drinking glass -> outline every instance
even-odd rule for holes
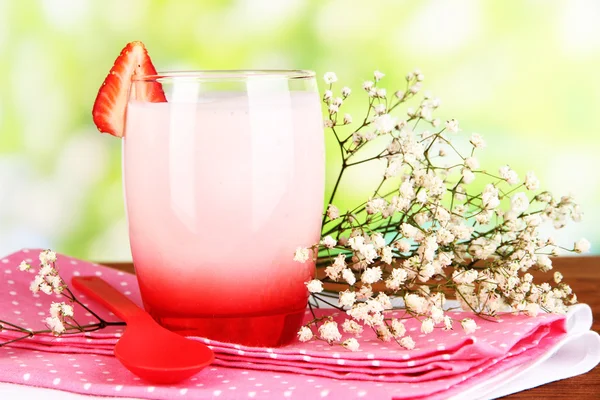
[[[314,276],[315,266],[311,261],[302,264],[292,260],[297,246],[309,246],[319,240],[323,207],[324,177],[324,139],[319,97],[314,72],[301,70],[266,71],[208,71],[172,72],[134,78],[127,107],[123,157],[125,199],[133,260],[145,309],[164,327],[183,334],[254,346],[280,346],[293,340],[304,316],[308,295],[305,283]],[[148,94],[163,89],[167,102],[147,102]]]

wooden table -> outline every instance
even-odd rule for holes
[[[577,295],[579,302],[589,304],[593,311],[594,317],[593,330],[600,333],[600,257],[596,256],[589,257],[563,257],[554,259],[554,270],[559,270],[564,276],[564,282],[568,283]],[[586,374],[555,382],[536,388],[505,397],[505,399],[600,399],[600,365]],[[132,263],[101,263],[123,271],[134,272]],[[533,273],[536,282],[551,279],[550,274]]]

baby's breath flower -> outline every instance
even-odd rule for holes
[[[452,330],[453,323],[452,319],[448,316],[444,316],[443,320],[444,324],[444,330]]]
[[[519,214],[525,211],[529,208],[529,201],[525,193],[521,192],[517,192],[511,199],[511,207],[512,211],[518,214]]]
[[[532,171],[530,171],[526,173],[524,184],[527,189],[531,191],[535,191],[539,189],[540,183],[538,179]]]
[[[381,260],[388,265],[392,263],[393,259],[393,250],[390,246],[386,246],[382,248],[381,253]]]
[[[574,244],[574,251],[577,253],[586,253],[590,251],[591,246],[590,242],[586,239],[582,238]]]
[[[63,302],[59,303],[53,302],[52,304],[51,302],[50,313],[51,317],[56,318],[73,317],[73,307]]]
[[[507,165],[505,166],[504,166],[499,169],[499,173],[502,179],[507,180],[505,181],[511,185],[513,185],[519,182],[518,174]]]
[[[540,306],[536,303],[527,303],[525,310],[524,310],[526,314],[532,317],[536,317],[538,314],[540,310]]]
[[[362,246],[361,246],[359,250],[360,255],[362,256],[362,260],[365,264],[369,264],[373,262],[374,260],[378,255],[373,244],[366,244]]]
[[[302,263],[305,263],[310,257],[310,253],[308,248],[300,247],[298,247],[295,252],[294,258],[294,262],[295,261]]]
[[[313,337],[313,333],[311,329],[305,326],[304,326],[302,327],[301,327],[297,334],[298,336],[299,341],[304,342],[310,341]]]
[[[433,116],[441,101],[425,91],[421,102],[403,107],[407,116],[397,118],[396,106],[411,99],[422,87],[423,74],[416,70],[407,75],[406,91],[394,91],[397,101],[388,102],[386,89],[378,86],[384,74],[374,71],[373,80],[362,83],[370,104],[362,125],[353,131],[347,129],[339,141],[343,160],[342,173],[346,167],[375,160],[381,163],[382,181],[373,195],[348,208],[337,223],[332,222],[340,217],[340,211],[333,205],[328,206],[325,220],[326,226],[320,242],[308,248],[299,247],[294,257],[296,261],[305,262],[312,258],[325,259],[325,277],[349,288],[339,291],[338,305],[350,317],[341,325],[344,332],[359,335],[364,326],[372,327],[380,340],[388,341],[394,338],[405,348],[412,349],[416,345],[400,320],[386,318],[386,310],[394,309],[392,295],[401,296],[409,313],[420,320],[422,333],[430,333],[439,323],[444,331],[453,329],[453,319],[444,312],[444,290],[453,290],[462,308],[489,317],[510,310],[534,316],[541,311],[566,312],[566,307],[576,302],[576,297],[558,272],[554,274],[554,281],[537,285],[528,271],[531,267],[544,273],[553,269],[551,256],[566,248],[550,238],[542,239],[539,230],[546,221],[561,229],[569,221],[579,221],[584,213],[569,195],[555,199],[549,192],[527,194],[539,190],[539,179],[530,171],[523,178],[524,193],[508,187],[519,183],[519,175],[507,165],[500,168],[497,177],[482,171],[475,150],[487,146],[481,135],[473,133],[468,140],[472,146],[467,154],[461,154],[445,131],[456,133],[460,131],[458,120],[450,119],[440,131],[440,119]],[[322,99],[330,111],[325,126],[332,127],[352,124],[352,116],[344,113],[343,124],[337,114],[351,90],[343,86],[340,97],[328,85]],[[48,261],[44,262],[41,272],[31,285],[33,291],[51,292],[64,285]],[[340,342],[341,336],[336,325],[330,321],[320,324],[319,337],[353,350],[354,341]],[[383,152],[354,157],[362,147],[375,139],[382,142]],[[468,335],[478,328],[473,318],[466,318],[459,322]],[[590,243],[583,238],[572,246],[575,253],[589,251]],[[317,294],[324,289],[317,279],[306,283],[308,290]],[[324,81],[330,86],[338,80],[335,74],[327,73]],[[430,130],[413,122],[419,118],[438,129]],[[483,190],[475,191],[469,185],[477,177]],[[57,308],[53,312],[59,319],[63,310]],[[325,249],[343,250],[339,255]],[[439,283],[430,286],[431,280],[438,279]],[[453,159],[442,159],[448,152]],[[509,201],[510,207],[499,207]],[[384,282],[385,292],[378,284]]]
[[[322,239],[320,243],[327,248],[331,248],[335,247],[337,243],[335,239],[332,236],[328,235],[326,237]]]
[[[360,289],[357,294],[357,298],[364,300],[366,299],[370,299],[373,295],[372,287],[368,284],[364,284]]]
[[[337,82],[338,79],[336,74],[333,72],[328,72],[324,74],[324,80],[327,85]]]
[[[373,107],[374,111],[377,115],[381,115],[386,113],[387,110],[385,104],[379,104]]]
[[[372,199],[367,202],[366,209],[367,213],[371,214],[375,214],[376,213],[381,212],[387,207],[387,203],[385,199],[381,198],[374,198],[376,199]]]
[[[371,268],[367,268],[363,273],[361,277],[361,281],[366,284],[372,284],[378,282],[382,277],[382,272],[380,267],[373,267]]]
[[[378,115],[374,120],[374,124],[375,128],[378,133],[384,134],[392,132],[395,128],[397,120],[398,119],[388,114]]]
[[[393,290],[398,290],[404,283],[408,279],[408,274],[405,269],[399,268],[395,268],[392,272],[390,276],[385,282],[387,288]]]
[[[359,350],[360,346],[359,342],[354,338],[349,338],[342,343],[342,347],[343,346],[349,350],[354,352]]]
[[[408,240],[401,239],[395,242],[394,243],[394,247],[398,249],[398,251],[402,253],[406,253],[410,250],[411,246],[410,242],[406,241]]]
[[[61,303],[61,310],[63,315],[67,317],[72,317],[74,316],[73,307],[70,305],[63,303]]]
[[[65,332],[66,330],[62,320],[60,318],[56,317],[46,317],[45,322],[48,327],[55,335],[59,335]]]
[[[394,318],[391,323],[391,332],[394,338],[400,338],[405,335],[406,331],[406,328],[404,324],[401,320]]]
[[[481,135],[477,133],[474,133],[471,135],[470,142],[475,148],[483,148],[487,145],[486,144]]]
[[[555,271],[553,276],[555,283],[560,284],[563,278],[563,276],[559,271]]]
[[[53,266],[49,264],[44,264],[38,273],[40,276],[45,277],[49,275],[53,274],[56,272]]]
[[[342,307],[347,307],[351,308],[354,304],[356,301],[356,293],[348,290],[346,290],[342,292],[339,292],[339,306]]]
[[[476,280],[478,276],[478,272],[475,270],[471,269],[471,270],[462,271],[456,270],[454,271],[452,276],[454,281],[457,283],[464,284],[470,284]]]
[[[34,294],[38,292],[39,291],[42,284],[45,283],[43,277],[42,277],[39,275],[37,275],[31,283],[30,285],[30,289]]]
[[[354,274],[350,269],[346,268],[342,271],[342,277],[351,287],[356,282],[356,278]]]
[[[446,122],[446,129],[451,132],[454,133],[460,132],[459,131],[459,124],[457,120],[455,119],[451,119]]]
[[[389,310],[393,309],[393,304],[392,306],[391,299],[385,294],[386,293],[380,292],[375,299],[381,306],[385,310]]]
[[[431,307],[430,311],[430,315],[432,319],[435,323],[441,323],[444,318],[444,313],[442,309],[434,305],[434,306]]]
[[[407,238],[413,239],[417,241],[421,241],[424,236],[422,232],[417,228],[407,223],[403,223],[401,226],[401,231],[403,235]]]
[[[477,328],[477,324],[476,323],[473,319],[469,318],[464,318],[466,319],[461,320],[461,325],[466,334],[469,334],[474,333]]]
[[[325,273],[328,278],[334,281],[338,281],[341,271],[344,267],[338,268],[335,264],[329,266],[325,268]]]
[[[334,321],[327,321],[321,325],[318,330],[321,338],[331,343],[335,341],[339,341],[341,338],[341,333],[339,332],[337,323]]]
[[[342,324],[342,328],[344,332],[349,333],[356,335],[360,335],[363,331],[363,327],[358,323],[354,320],[350,319],[346,319]]]
[[[471,170],[467,168],[463,168],[461,171],[462,176],[462,180],[465,184],[469,184],[473,182],[475,179],[475,175]]]
[[[376,326],[376,332],[378,339],[385,342],[390,342],[393,337],[392,333],[390,331],[387,326],[379,324],[375,324],[372,326]]]
[[[374,72],[374,80],[377,82],[381,80],[385,75],[385,74],[377,70],[375,71]]]
[[[61,294],[64,289],[65,285],[63,280],[62,279],[59,275],[55,275],[53,276],[47,277],[46,280],[48,282],[55,294]]]
[[[494,209],[500,205],[499,192],[497,188],[492,184],[487,184],[482,194],[482,205],[484,209],[490,210]]]
[[[489,209],[488,211],[483,211],[478,213],[475,217],[476,221],[480,224],[484,225],[489,223],[491,219],[492,213]]]
[[[372,243],[376,249],[381,249],[386,245],[386,241],[383,236],[382,234],[377,232],[371,235],[370,239]]]
[[[31,265],[27,262],[26,261],[22,261],[19,265],[18,267],[20,271],[29,271],[31,269]]]
[[[425,314],[428,308],[428,303],[426,299],[418,295],[413,293],[408,293],[404,298],[406,306],[408,309],[418,314]]]
[[[363,89],[368,92],[372,90],[374,86],[374,83],[371,81],[365,81],[362,86]]]
[[[434,328],[434,322],[431,318],[427,318],[423,320],[421,326],[421,332],[425,334],[429,334],[429,333],[433,332]]]
[[[317,279],[312,280],[305,283],[309,292],[312,293],[319,293],[323,291],[323,287],[321,281]]]
[[[42,264],[47,264],[56,262],[57,258],[56,253],[50,250],[45,250],[39,253],[39,259]]]
[[[62,314],[61,304],[59,303],[53,302],[51,305],[50,309],[50,313],[51,317],[55,318]]]
[[[403,347],[409,350],[411,350],[415,348],[415,343],[411,336],[404,336],[406,337],[402,337],[399,341],[399,344]]]
[[[331,220],[335,220],[336,219],[340,216],[338,208],[335,206],[330,204],[328,207],[327,211],[327,215]]]
[[[47,283],[43,283],[39,286],[39,290],[43,292],[45,294],[49,295],[53,293],[53,289],[52,286],[48,285]]]
[[[467,157],[464,161],[464,165],[471,170],[475,170],[479,168],[479,161],[474,157]]]
[[[422,83],[421,85],[420,81],[409,87],[409,91],[413,94],[414,94],[418,93],[421,89],[422,87]]]
[[[362,321],[366,320],[369,316],[370,310],[366,303],[355,303],[355,304],[351,309],[346,311],[347,314],[353,318],[358,321]]]

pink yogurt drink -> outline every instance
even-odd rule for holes
[[[304,283],[313,277],[315,266],[313,262],[299,263],[292,260],[296,247],[311,245],[319,240],[323,205],[324,177],[324,142],[319,98],[313,73],[308,71],[212,71],[168,74],[135,79],[126,114],[123,166],[131,249],[145,308],[162,326],[186,334],[255,346],[279,346],[291,341],[299,328],[306,306],[308,294]],[[160,103],[135,101],[135,86],[149,81],[161,82],[168,102]]]

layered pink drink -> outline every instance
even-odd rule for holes
[[[313,244],[319,239],[324,185],[324,143],[319,99],[312,74],[305,71],[274,71],[270,72],[202,72],[150,78],[162,83],[168,102],[155,103],[131,100],[127,106],[124,148],[124,178],[132,254],[145,307],[164,327],[184,333],[250,345],[278,346],[292,340],[300,324],[307,302],[306,282],[314,275],[314,264],[293,262],[296,246]]]

